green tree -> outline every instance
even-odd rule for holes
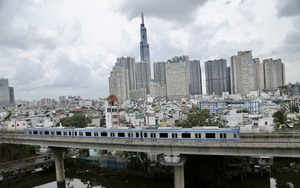
[[[86,117],[84,114],[80,113],[77,113],[79,114],[75,114],[71,117],[65,117],[60,119],[60,124],[61,122],[62,126],[67,127],[72,127],[81,128],[88,127],[86,126],[92,122],[92,120],[90,117]]]
[[[177,122],[177,126],[183,127],[185,128],[189,128],[197,126],[214,126],[223,127],[226,125],[226,121],[219,119],[221,118],[216,118],[211,114],[209,110],[200,110],[196,107],[193,107],[192,112],[187,115],[187,119],[182,121]]]
[[[283,108],[275,112],[272,116],[274,118],[273,121],[274,122],[276,126],[275,128],[277,129],[281,129],[286,126],[287,120],[287,113]]]

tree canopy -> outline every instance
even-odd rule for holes
[[[197,126],[214,126],[223,127],[226,125],[226,121],[219,118],[215,118],[210,112],[209,110],[199,110],[199,108],[195,107],[194,107],[191,113],[188,114],[186,120],[180,121],[177,123],[177,127],[178,126],[186,128],[189,128]]]
[[[78,114],[75,114],[71,117],[65,117],[60,119],[60,124],[61,122],[62,126],[67,127],[72,127],[81,128],[88,127],[86,126],[92,122],[92,119],[90,117],[86,117],[85,115],[81,113],[76,113]]]
[[[275,124],[277,129],[281,129],[282,127],[286,125],[287,121],[287,114],[284,108],[281,109],[275,112],[272,116],[274,118],[273,121]]]

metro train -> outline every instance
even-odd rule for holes
[[[158,141],[181,142],[238,142],[240,138],[240,134],[239,129],[235,129],[212,127],[195,127],[191,128],[171,127],[163,127],[155,129],[146,129],[136,128],[132,129],[127,127],[112,128],[108,129],[106,128],[92,127],[80,128],[58,127],[45,128],[43,127],[37,127],[35,128],[25,128],[23,133],[27,136],[35,137],[56,138],[62,138],[85,139],[121,140],[140,141]]]

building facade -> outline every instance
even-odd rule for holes
[[[122,102],[128,99],[129,99],[129,83],[128,74],[128,70],[123,67],[119,66],[114,66],[109,78],[109,91],[110,95],[114,95]]]
[[[201,71],[200,60],[194,60],[189,62],[190,74],[190,94],[193,95],[201,95],[202,93],[202,82]]]
[[[144,61],[142,62],[137,62],[136,65],[136,72],[137,88],[135,89],[140,90],[146,90],[146,93],[149,94],[150,92],[149,87],[151,79],[150,64],[149,62]]]
[[[9,87],[9,83],[8,79],[2,78],[0,80],[0,107],[10,107],[15,105],[14,93],[14,89],[13,87]]]
[[[217,60],[209,61],[205,62],[205,68],[206,86],[206,90],[207,94],[212,95],[212,94],[221,96],[223,92],[227,92],[228,91],[227,84],[227,64],[225,59],[221,59]]]
[[[237,53],[239,54],[231,57],[231,92],[232,94],[239,93],[245,96],[251,91],[255,91],[255,79],[257,79],[255,73],[253,60],[252,51],[241,51]]]
[[[188,56],[183,56],[177,57],[177,56],[173,58],[171,59],[173,60],[168,60],[168,61],[166,65],[166,76],[167,90],[167,94],[169,99],[179,99],[189,97],[190,93],[189,92],[190,89],[189,60]]]
[[[166,68],[166,63],[164,62],[154,62],[153,65],[154,75],[154,79],[156,83],[162,84],[166,84],[166,71],[165,66]]]
[[[124,67],[128,72],[128,78],[129,86],[129,90],[136,90],[136,65],[135,58],[129,57],[119,57],[121,58],[117,58],[116,65],[119,66]]]
[[[281,59],[277,59],[277,60],[270,58],[271,59],[267,59],[263,60],[262,65],[262,71],[261,69],[263,76],[263,89],[274,89],[279,87],[285,85],[285,66],[281,61]]]
[[[147,30],[144,23],[144,16],[142,12],[142,22],[140,26],[140,35],[141,39],[140,44],[140,55],[141,61],[145,61],[150,63],[150,55],[149,44],[147,42]]]

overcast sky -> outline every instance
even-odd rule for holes
[[[86,99],[95,99],[109,96],[108,78],[117,57],[130,56],[139,61],[139,52],[141,12],[144,12],[150,50],[151,61],[165,61],[175,56],[188,55],[191,60],[198,58],[201,62],[202,72],[204,72],[204,61],[224,58],[230,64],[230,57],[240,51],[252,50],[253,57],[261,60],[269,58],[282,59],[286,66],[286,81],[294,83],[300,80],[300,0],[210,0],[82,0],[0,0],[0,78],[8,78],[10,86],[15,88],[15,99],[32,100],[38,100],[42,98],[51,98],[59,100],[57,96],[78,95]]]

